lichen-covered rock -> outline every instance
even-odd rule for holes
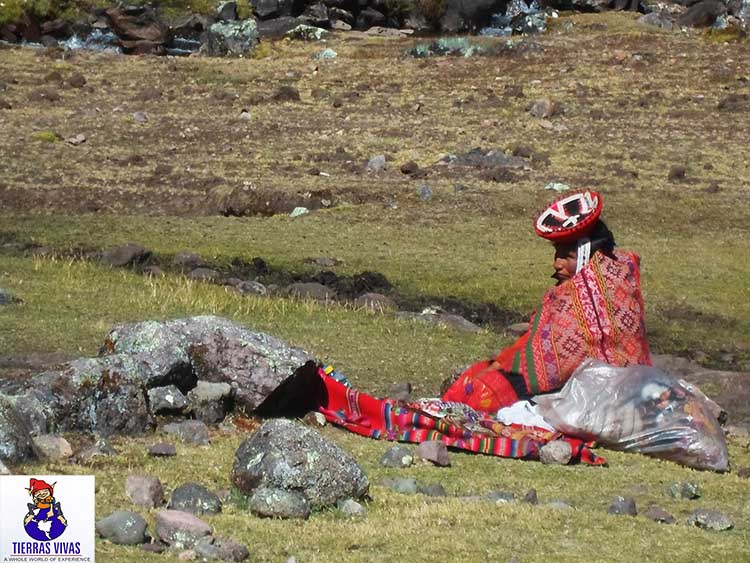
[[[148,475],[129,475],[126,480],[125,489],[126,495],[132,503],[149,508],[153,508],[162,505],[164,501],[164,495],[162,483],[157,477]]]
[[[32,440],[27,427],[11,401],[6,397],[0,394],[0,462],[13,465],[36,457]]]
[[[230,385],[224,382],[216,382],[198,381],[197,386],[188,393],[188,398],[194,417],[207,423],[214,423],[222,421],[228,412],[230,407],[230,401],[232,393],[232,389]]]
[[[346,498],[361,499],[369,490],[369,481],[363,470],[349,454],[311,429],[286,419],[273,419],[265,422],[251,437],[244,441],[235,453],[235,461],[232,473],[232,481],[244,493],[251,494],[259,487],[299,492],[307,498],[315,509],[331,506]]]
[[[50,460],[62,460],[72,457],[73,451],[69,442],[62,436],[47,434],[34,437],[33,440],[34,444],[41,456]]]
[[[307,519],[311,513],[311,506],[309,501],[304,495],[297,491],[263,487],[259,487],[254,492],[249,501],[249,510],[254,514],[258,516],[271,518],[294,519]]]
[[[172,547],[179,548],[189,548],[195,545],[203,538],[212,534],[212,530],[209,525],[192,514],[186,512],[173,510],[162,510],[156,513],[156,535],[163,541]]]
[[[188,405],[188,401],[181,391],[174,385],[165,386],[149,389],[148,394],[151,412],[155,414],[181,411]]]
[[[254,19],[250,19],[239,21],[221,22],[215,23],[209,27],[206,48],[206,54],[210,56],[242,56],[248,54],[255,46],[258,42],[258,34],[257,25]]]
[[[147,522],[137,513],[126,511],[117,511],[102,519],[96,522],[95,527],[97,533],[101,536],[116,544],[123,545],[136,545],[143,544],[146,540],[146,536]]]
[[[200,445],[208,445],[210,440],[208,427],[204,422],[195,420],[189,420],[185,421],[165,424],[161,429],[165,432],[176,436],[182,441],[186,443]]]
[[[126,354],[149,353],[159,355],[166,351],[190,365],[197,379],[214,382],[226,382],[232,386],[236,406],[245,411],[251,411],[260,405],[268,395],[312,357],[306,351],[292,347],[271,335],[251,331],[226,319],[213,316],[200,316],[163,322],[152,321],[123,325],[114,328],[105,339],[105,351]]]
[[[218,496],[203,486],[197,483],[185,483],[174,490],[169,500],[168,508],[188,512],[195,514],[215,514],[221,512],[222,508],[222,503]]]
[[[198,556],[208,560],[217,560],[238,562],[243,561],[249,557],[249,550],[243,545],[230,538],[209,536],[202,539],[196,544],[194,550]]]

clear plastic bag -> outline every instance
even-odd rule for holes
[[[640,453],[668,460],[697,469],[708,469],[721,472],[728,470],[729,462],[725,437],[714,411],[715,404],[694,386],[670,376],[657,368],[646,366],[614,367],[598,360],[589,359],[583,362],[559,393],[536,397],[539,412],[557,431],[589,441],[593,440],[611,449]]]

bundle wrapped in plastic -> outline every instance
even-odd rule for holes
[[[728,470],[729,460],[724,433],[713,411],[712,402],[695,386],[674,378],[656,368],[648,366],[614,367],[598,360],[589,359],[583,362],[559,393],[536,397],[538,412],[558,431],[587,441],[592,440],[612,449],[640,453],[668,460],[697,469],[708,469],[721,472]]]

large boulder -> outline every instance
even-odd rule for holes
[[[129,6],[125,7],[113,7],[104,12],[109,26],[118,37],[124,52],[135,54],[166,54],[166,46],[171,40],[170,28],[159,20],[152,8],[144,6]]]
[[[210,26],[207,35],[206,54],[210,56],[242,56],[247,54],[257,45],[259,36],[256,23],[254,19],[249,19],[241,21],[218,22]]]
[[[348,498],[362,498],[368,493],[369,479],[351,455],[310,428],[286,419],[274,419],[267,421],[249,438],[242,443],[235,454],[235,461],[232,473],[232,482],[243,492],[251,496],[258,488],[295,492],[303,495],[314,509],[333,506],[339,501]]]
[[[251,0],[254,15],[261,20],[266,19],[275,18],[283,16],[291,16],[294,5],[293,0]]]
[[[0,464],[8,464],[13,465],[36,457],[33,442],[26,426],[24,422],[17,412],[13,404],[7,397],[0,395]]]
[[[235,405],[246,411],[254,410],[281,384],[312,358],[306,351],[293,347],[270,335],[251,331],[226,319],[213,316],[202,316],[162,322],[149,321],[115,327],[106,338],[104,350],[124,354],[155,353],[168,353],[191,364],[195,377],[203,381],[229,383],[232,388]]]
[[[453,33],[461,31],[475,31],[488,25],[493,15],[503,11],[507,2],[503,0],[445,0],[442,16],[439,19],[439,26],[443,31]],[[435,20],[435,15],[429,15],[428,20]]]

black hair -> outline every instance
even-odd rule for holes
[[[589,232],[588,237],[591,242],[591,247],[592,253],[597,250],[601,250],[605,254],[611,255],[616,245],[614,237],[612,233],[603,221],[598,219],[594,225],[593,229]]]

